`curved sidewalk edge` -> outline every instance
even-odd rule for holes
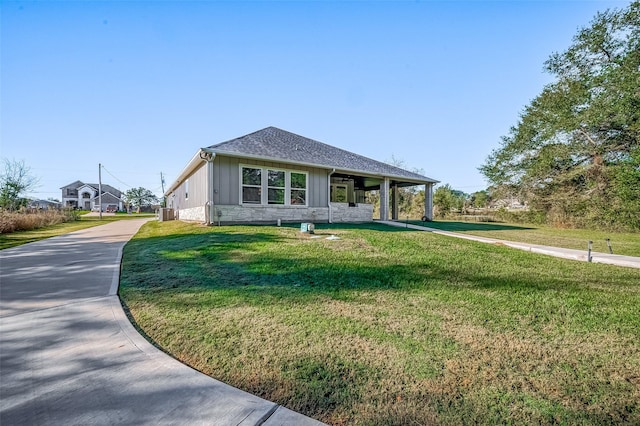
[[[397,227],[407,228],[415,230],[425,231],[437,234],[474,241],[492,244],[498,244],[521,250],[567,259],[588,262],[588,256],[586,250],[578,250],[516,242],[446,231],[440,230],[426,226],[422,226],[391,221],[377,221],[375,222]],[[640,257],[627,256],[595,252],[591,252],[591,262],[634,268],[640,268]]]
[[[143,222],[121,221],[62,236],[0,252],[2,259],[2,292],[0,300],[0,425],[28,424],[33,425],[65,424],[100,425],[123,424],[255,425],[318,425],[322,423],[211,378],[181,363],[155,347],[141,336],[129,321],[116,294],[123,246],[137,231]]]
[[[207,407],[201,407],[198,411],[202,414],[207,411],[210,412],[203,417],[210,419],[209,424],[232,425],[322,425],[323,423],[302,415],[271,402],[242,391],[201,373],[185,365],[154,346],[138,333],[127,317],[117,296],[110,297],[112,313],[120,328],[132,346],[141,352],[152,362],[165,369],[166,373],[174,372],[195,385],[194,390],[202,387],[211,399]],[[204,381],[204,385],[196,385],[199,381]]]

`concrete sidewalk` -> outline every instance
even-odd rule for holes
[[[217,381],[182,364],[154,347],[138,334],[125,315],[116,294],[122,248],[146,220],[119,221],[11,249],[0,251],[0,425],[102,425],[123,424],[256,425],[317,425],[321,423],[280,406]]]
[[[460,233],[440,230],[426,226],[422,226],[391,221],[375,221],[377,222],[392,226],[430,232],[443,235],[491,244],[498,244],[526,251],[558,257],[572,260],[587,261],[587,250],[578,250],[532,244],[482,237]],[[610,254],[606,253],[592,252],[591,255],[593,263],[599,263],[636,268],[640,268],[640,258],[636,257]]]

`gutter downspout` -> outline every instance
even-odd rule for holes
[[[328,173],[328,180],[327,189],[328,189],[327,193],[328,201],[328,223],[333,223],[332,220],[332,211],[330,195],[331,191],[331,177],[335,172],[336,168],[333,168],[331,172]]]
[[[205,161],[207,169],[207,200],[205,206],[205,215],[206,219],[205,224],[210,225],[214,223],[213,215],[215,211],[213,197],[214,199],[213,192],[214,194],[213,185],[213,161],[215,157],[215,153],[201,151],[199,155],[202,160]]]

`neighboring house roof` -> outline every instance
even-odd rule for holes
[[[108,192],[103,192],[102,197],[102,201],[101,199],[102,204],[109,203],[117,203],[123,200],[120,199],[120,198]],[[95,202],[98,202],[99,196],[97,196],[91,199],[91,200]]]
[[[47,200],[37,199],[33,199],[29,201],[29,205],[32,206],[48,206],[57,207],[61,206],[61,203],[59,202]]]
[[[218,154],[278,161],[318,166],[323,168],[399,178],[428,183],[437,183],[434,179],[375,160],[305,137],[274,127],[268,127],[253,133],[208,147],[206,151]]]
[[[71,187],[75,189],[83,185],[84,183],[78,180],[78,181],[73,182],[60,188],[61,189],[69,188]]]
[[[64,189],[69,188],[78,189],[83,186],[89,186],[98,192],[99,184],[91,183],[85,183],[79,180],[64,186],[59,189]],[[107,184],[102,184],[102,188],[103,194],[107,192],[114,194],[117,194],[118,198],[122,194],[119,190]]]
[[[121,196],[121,191],[107,184],[102,184],[102,188],[103,194],[107,193],[116,194],[117,197]],[[99,184],[91,183],[89,183],[85,185],[88,185],[92,187],[97,191],[99,187]]]

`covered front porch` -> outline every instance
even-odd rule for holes
[[[431,221],[433,217],[433,186],[435,181],[431,182],[375,176],[357,175],[347,173],[333,172],[330,177],[330,204],[337,214],[339,206],[341,212],[348,211],[353,208],[355,214],[357,209],[361,215],[369,211],[369,217],[373,220],[373,205],[374,201],[370,194],[376,192],[379,197],[379,217],[375,219],[386,220],[399,220],[399,188],[424,185],[425,193],[423,221]],[[330,221],[333,220],[333,210],[330,215]]]

